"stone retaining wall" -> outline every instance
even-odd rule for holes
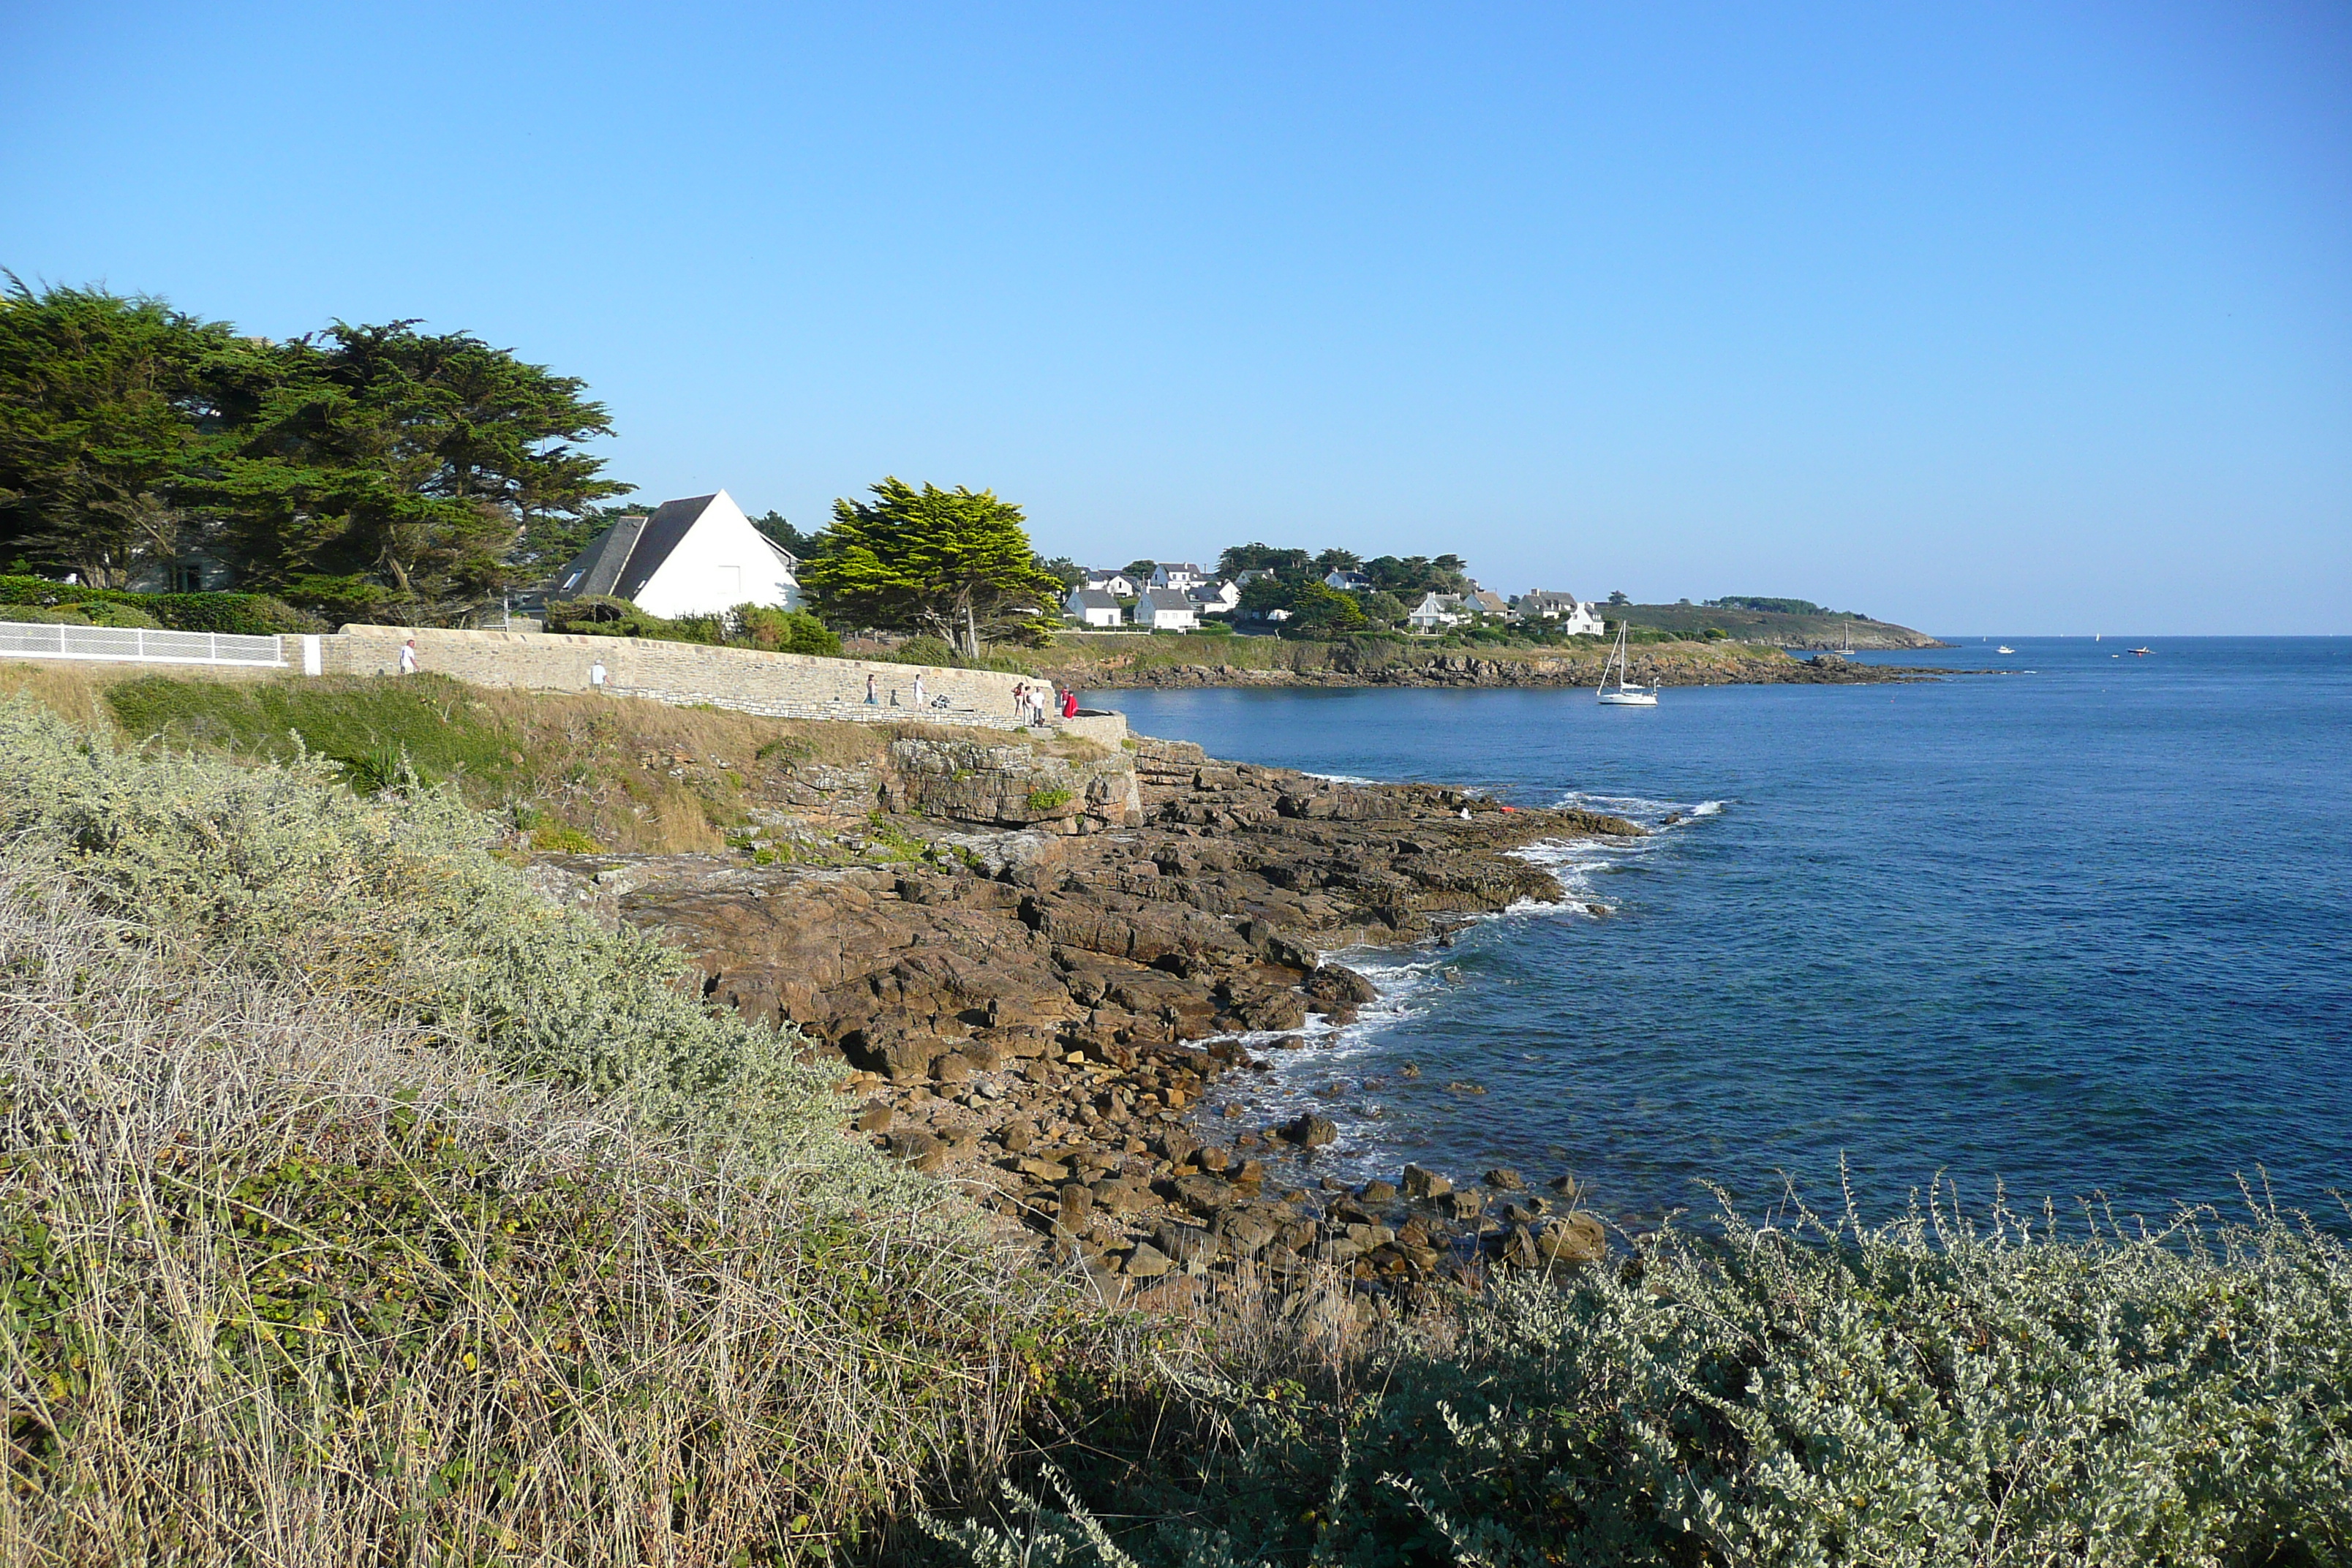
[[[782,718],[856,721],[907,721],[1017,729],[1012,692],[1024,678],[1004,673],[845,659],[645,639],[502,631],[426,629],[354,625],[321,640],[318,674],[396,675],[401,644],[414,637],[421,669],[476,684],[563,691],[591,691],[593,666],[604,664],[606,691],[680,705],[702,704]],[[1127,736],[1122,714],[1093,712],[1054,723],[1056,731],[1115,746]],[[929,702],[945,697],[947,707],[914,707],[913,683],[919,675]],[[289,663],[303,666],[299,646],[289,649]],[[865,701],[870,676],[877,701]]]

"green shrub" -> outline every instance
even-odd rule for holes
[[[2315,1565],[2352,1558],[2352,1254],[2340,1241],[2264,1209],[2237,1226],[2188,1216],[2159,1231],[2055,1239],[2055,1218],[1996,1213],[1979,1227],[1940,1207],[1880,1230],[1801,1215],[1785,1228],[1748,1224],[1727,1208],[1717,1238],[1660,1234],[1622,1269],[1511,1283],[1468,1305],[1454,1334],[1393,1345],[1336,1395],[1293,1382],[1193,1387],[1192,1447],[1118,1452],[1115,1421],[1073,1434],[1070,1470],[1033,1521],[1048,1544],[1024,1546],[1023,1563],[1081,1563],[1411,1564],[1970,1564],[1979,1563]],[[1009,1564],[1014,1539],[969,1523],[946,1532],[968,1561]]]
[[[735,639],[760,649],[825,657],[840,657],[842,640],[813,615],[805,611],[790,611],[745,604],[730,612]]]
[[[414,608],[415,601],[388,587],[354,576],[313,575],[297,578],[286,585],[283,597],[306,611],[314,613],[336,628],[350,624],[402,624]]]
[[[17,613],[15,606],[79,607],[89,624],[252,635],[316,633],[327,629],[323,621],[267,595],[239,593],[141,594],[56,583],[36,577],[0,575],[0,618],[31,618]]]
[[[547,632],[561,634],[655,638],[660,640],[703,642],[719,640],[711,636],[688,635],[691,628],[651,615],[628,600],[601,596],[587,596],[556,602],[547,607],[544,622]]]
[[[929,636],[919,636],[907,639],[890,656],[895,662],[936,667],[953,667],[957,661],[956,650],[944,639]]]
[[[1030,791],[1025,799],[1026,809],[1033,814],[1041,814],[1055,811],[1069,804],[1075,797],[1069,790],[1056,787],[1042,787]]]

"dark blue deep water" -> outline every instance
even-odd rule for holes
[[[1480,922],[1446,948],[1357,956],[1390,996],[1359,1028],[1279,1058],[1274,1099],[1336,1113],[1347,1134],[1324,1168],[1361,1176],[1413,1160],[1464,1174],[1510,1163],[1533,1179],[1571,1170],[1620,1217],[1711,1207],[1704,1179],[1759,1205],[1792,1175],[1810,1197],[1835,1203],[1843,1156],[1865,1210],[1882,1217],[1942,1173],[1977,1207],[2004,1181],[2013,1203],[2104,1195],[2120,1211],[2158,1215],[2185,1202],[2240,1206],[2241,1176],[2335,1230],[2347,1219],[2328,1191],[2352,1183],[2352,639],[2160,639],[2149,658],[2121,658],[2122,640],[2011,639],[2014,658],[1977,643],[1889,661],[2013,670],[1897,687],[1669,689],[1656,711],[1599,709],[1588,691],[1129,691],[1109,697],[1142,732],[1198,741],[1213,754],[1355,777],[1463,782],[1525,805],[1578,801],[1670,826],[1635,847],[1566,844],[1549,851],[1572,902]]]

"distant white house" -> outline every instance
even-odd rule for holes
[[[1087,572],[1081,585],[1087,591],[1106,592],[1120,599],[1133,598],[1139,594],[1141,585],[1122,572]]]
[[[1154,587],[1146,590],[1136,601],[1131,615],[1132,624],[1156,630],[1196,630],[1199,624],[1197,608],[1184,592],[1179,589]]]
[[[794,574],[795,558],[756,529],[724,489],[710,495],[667,501],[649,516],[624,516],[594,538],[548,585],[548,598],[557,600],[593,595],[623,598],[662,618],[719,613],[743,604],[796,611],[804,602]]]
[[[1470,618],[1462,609],[1463,595],[1430,593],[1405,616],[1405,625],[1417,633],[1437,633],[1464,623]]]
[[[1327,587],[1344,592],[1368,592],[1373,587],[1371,578],[1360,572],[1336,569],[1325,576],[1323,583]]]
[[[1081,588],[1071,590],[1063,606],[1069,618],[1089,627],[1116,627],[1122,623],[1122,610],[1118,596],[1108,591]]]
[[[1515,612],[1502,596],[1489,590],[1476,588],[1474,584],[1473,591],[1465,597],[1465,607],[1479,615],[1488,616],[1507,620],[1515,618]]]
[[[1523,618],[1560,622],[1560,629],[1570,635],[1601,635],[1605,627],[1597,605],[1580,601],[1573,594],[1530,590],[1519,597],[1516,606]]]
[[[1240,589],[1236,584],[1228,582],[1199,584],[1186,590],[1187,596],[1201,615],[1221,615],[1230,613],[1237,606],[1240,599]]]
[[[1244,588],[1253,583],[1261,579],[1276,580],[1276,574],[1271,568],[1251,568],[1241,571],[1234,580],[1236,587]]]
[[[1156,563],[1148,586],[1154,588],[1181,590],[1187,589],[1209,580],[1207,575],[1196,563],[1162,562]]]

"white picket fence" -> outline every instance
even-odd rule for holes
[[[15,657],[170,664],[202,664],[285,668],[281,640],[278,637],[0,621],[0,657]]]

